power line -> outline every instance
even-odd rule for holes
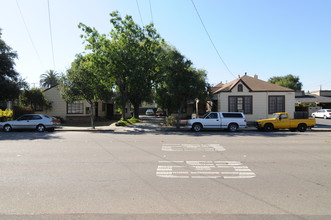
[[[18,0],[16,0],[16,2],[18,9],[20,13],[20,15],[24,24],[26,30],[30,41],[35,52],[37,56],[42,67],[43,67],[43,63],[42,62],[39,54],[37,50],[31,35],[27,25],[24,17],[18,2]]]
[[[193,0],[191,0],[192,3],[198,16],[203,27],[210,41],[218,56],[221,61],[228,71],[228,72],[234,76],[235,79],[236,77],[229,68],[221,56],[214,43],[205,25],[204,24],[204,23],[201,17]]]
[[[139,5],[138,0],[136,0],[136,2],[138,10],[140,17],[142,25],[143,27],[144,25],[141,13]]]
[[[53,66],[54,71],[55,69],[55,65],[54,50],[53,44],[52,29],[51,22],[50,7],[49,0],[48,1],[48,7],[49,27],[50,32],[51,46],[52,52]]]
[[[153,14],[152,9],[151,0],[149,0],[150,11],[151,15],[152,23],[154,23]]]

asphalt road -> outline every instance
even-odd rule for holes
[[[194,133],[188,131],[178,132],[142,132],[143,125],[130,131],[114,132],[108,130],[94,132],[88,131],[32,132],[16,132],[8,133],[0,132],[0,219],[230,219],[254,219],[261,220],[270,219],[275,220],[282,219],[331,219],[331,134],[329,130],[313,130],[302,133],[284,131],[269,133],[253,131],[244,131],[236,133],[213,131]],[[154,126],[145,124],[150,131]]]

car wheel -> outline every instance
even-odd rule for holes
[[[45,126],[41,124],[37,126],[36,129],[38,132],[44,132],[45,130]]]
[[[238,131],[238,125],[234,123],[230,123],[232,124],[229,124],[228,129],[229,131],[234,132]]]
[[[193,123],[192,129],[193,131],[198,132],[202,130],[202,125],[198,123],[194,124]]]
[[[328,116],[324,115],[324,119],[327,119],[327,117]]]
[[[305,132],[307,128],[307,125],[305,124],[299,124],[297,129],[299,130],[297,131],[304,132]]]
[[[7,125],[4,126],[3,129],[5,132],[11,132],[12,131],[12,127],[11,126],[7,124]]]
[[[274,130],[274,126],[271,124],[266,124],[264,127],[264,131],[269,132],[273,131]]]
[[[315,114],[313,114],[312,117],[315,118],[316,118]]]

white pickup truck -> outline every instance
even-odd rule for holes
[[[186,127],[191,129],[193,131],[197,132],[202,130],[203,129],[227,129],[232,132],[236,132],[239,128],[243,128],[247,127],[246,119],[244,114],[240,112],[209,112],[204,115],[200,118],[192,119],[188,120],[186,124]]]

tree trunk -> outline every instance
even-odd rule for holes
[[[95,129],[94,120],[94,105],[93,101],[91,101],[89,102],[91,106],[91,110],[90,115],[91,125],[92,129]]]
[[[133,104],[134,108],[134,113],[133,117],[139,119],[139,105],[141,104],[137,103],[135,103]]]
[[[126,100],[123,96],[121,103],[122,101],[122,120],[126,120]]]
[[[183,107],[181,106],[178,111],[177,119],[176,128],[180,128],[180,122],[181,114]]]

